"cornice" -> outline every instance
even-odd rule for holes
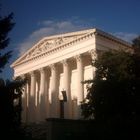
[[[126,46],[126,47],[130,47],[131,49],[132,45],[132,44],[119,38],[114,36],[111,34],[105,32],[99,29],[96,29],[95,34],[96,35],[98,35],[108,39],[119,44]]]
[[[129,43],[110,34],[95,28],[93,29],[91,29],[80,31],[68,33],[56,35],[48,37],[46,37],[41,40],[30,49],[23,55],[14,62],[11,66],[12,67],[18,66],[18,65],[30,62],[31,61],[33,61],[45,56],[50,55],[59,51],[67,47],[71,47],[71,46],[86,40],[89,39],[94,36],[100,36],[105,38],[122,45],[130,48],[131,49],[132,49],[132,45]],[[51,40],[59,38],[71,37],[78,36],[78,35],[82,35],[80,37],[76,38],[65,43],[59,44],[61,45],[56,45],[56,46],[51,48],[51,49],[44,51],[46,52],[42,51],[44,52],[37,54],[39,55],[34,56],[31,58],[26,59],[28,54],[34,50],[36,49],[34,48],[41,46],[41,45],[49,40]]]

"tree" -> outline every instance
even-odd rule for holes
[[[104,127],[109,129],[109,131],[118,130],[117,132],[121,130],[122,130],[124,135],[126,135],[130,132],[131,135],[132,131],[132,130],[136,130],[136,127],[135,127],[137,123],[140,119],[140,84],[140,56],[138,51],[131,53],[126,52],[122,51],[107,51],[109,52],[104,52],[98,56],[97,60],[94,61],[93,66],[96,67],[96,74],[94,79],[93,80],[85,81],[85,83],[88,83],[93,84],[87,89],[88,91],[87,96],[84,100],[81,105],[82,111],[82,115],[86,118],[91,118],[95,120],[96,122],[104,124]],[[137,45],[138,44],[137,39],[135,40]],[[124,130],[126,130],[126,133],[124,133]]]
[[[20,126],[21,110],[21,97],[23,89],[22,87],[24,83],[24,81],[22,79],[18,78],[13,81],[8,80],[4,81],[3,79],[0,79],[0,108],[1,116],[0,114],[1,125],[3,129],[11,131],[15,129]]]
[[[135,50],[135,48],[139,48],[140,50],[140,36],[139,36],[133,40],[132,41],[133,44],[132,44],[134,48]]]
[[[3,18],[0,16],[0,72],[2,72],[2,70],[7,63],[9,59],[11,56],[12,51],[9,51],[5,53],[2,53],[3,50],[8,47],[10,39],[9,38],[8,36],[9,30],[10,32],[13,27],[15,23],[12,21],[13,17],[13,13],[12,13],[7,16]]]
[[[8,135],[8,137],[10,133],[15,131],[17,134],[17,129],[18,129],[20,125],[21,116],[21,104],[22,86],[24,85],[25,81],[20,78],[16,78],[15,80],[9,81],[11,80],[7,80],[5,81],[4,79],[0,78],[0,118],[1,134],[3,134],[6,132]],[[0,72],[2,72],[4,68],[4,67],[8,62],[8,61],[12,55],[12,51],[6,51],[5,48],[7,48],[9,44],[10,38],[9,40],[8,34],[11,30],[13,27],[15,23],[13,21],[13,13],[12,13],[5,17],[0,17]],[[16,105],[15,103],[16,101]]]

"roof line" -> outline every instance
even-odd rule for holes
[[[110,33],[108,33],[96,28],[95,34],[100,35],[111,40],[116,41],[116,42],[124,45],[128,47],[132,47],[132,44],[122,39],[115,36]]]
[[[94,28],[92,28],[90,29],[77,31],[66,33],[55,35],[50,36],[46,37],[43,38],[34,45],[29,49],[21,56],[9,66],[12,67],[15,63],[19,61],[25,56],[26,56],[26,54],[32,50],[42,42],[46,40],[50,40],[56,38],[62,37],[66,37],[67,35],[67,37],[71,36],[78,35],[86,33],[90,31],[94,31],[97,29]]]
[[[119,38],[114,36],[99,29],[95,28],[92,28],[90,29],[77,31],[68,33],[61,34],[49,36],[47,37],[45,37],[42,39],[32,47],[31,48],[26,51],[28,52],[26,52],[21,56],[14,62],[9,66],[12,67],[19,61],[24,57],[37,46],[41,43],[47,40],[49,40],[61,37],[68,37],[76,35],[84,34],[89,32],[93,32],[95,35],[99,35],[104,37],[108,39],[124,45],[128,47],[132,47],[132,44],[125,41]]]

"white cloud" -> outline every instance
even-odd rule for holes
[[[52,35],[56,34],[69,32],[83,29],[86,29],[89,25],[86,24],[86,22],[82,21],[82,24],[80,21],[79,24],[78,24],[72,20],[70,21],[66,21],[68,20],[59,22],[58,21],[56,22],[52,20],[45,20],[47,21],[39,22],[39,25],[43,26],[41,27],[35,31],[30,34],[23,42],[18,45],[19,47],[19,56],[20,56],[24,53],[42,38],[46,36]]]
[[[40,22],[41,25],[45,25],[46,26],[50,25],[54,23],[52,20],[46,20],[42,22]]]
[[[127,33],[121,32],[117,32],[112,34],[115,35],[115,36],[124,40],[131,43],[133,39],[137,37],[138,35],[139,34],[131,33]]]

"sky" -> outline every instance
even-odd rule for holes
[[[112,34],[127,41],[131,42],[131,40],[137,37],[140,33],[140,0],[0,0],[1,9],[0,12],[0,16],[5,16],[12,12],[15,14],[13,20],[16,24],[12,30],[9,34],[11,40],[9,46],[7,50],[13,50],[13,55],[9,62],[6,66],[3,73],[0,74],[0,77],[7,79],[11,79],[13,76],[13,71],[10,66],[16,59],[24,53],[42,38],[50,35],[80,30],[92,28],[98,28],[104,31]]]

